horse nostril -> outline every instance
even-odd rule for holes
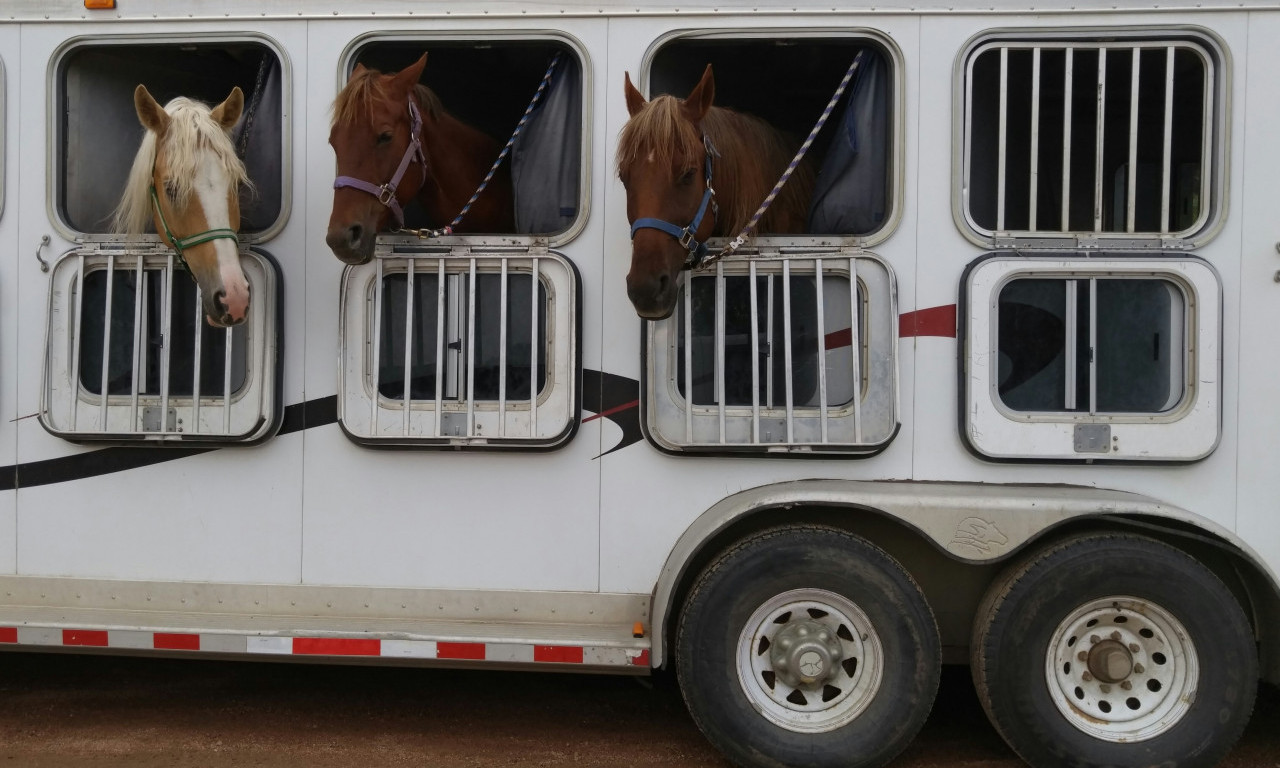
[[[661,296],[666,294],[670,283],[670,279],[668,275],[664,273],[659,276],[657,280],[657,295]]]
[[[217,315],[220,316],[224,316],[228,314],[228,308],[225,302],[226,292],[225,290],[218,290],[213,297],[213,302],[216,309],[218,310]]]
[[[363,237],[363,227],[359,224],[353,224],[348,229],[348,243],[351,248],[355,249],[359,247]]]

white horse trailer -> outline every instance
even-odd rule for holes
[[[260,0],[9,0],[0,14],[0,330],[0,646],[202,657],[269,657],[634,673],[676,669],[693,718],[730,759],[748,765],[883,765],[911,740],[931,708],[941,663],[970,663],[985,710],[1010,745],[1033,766],[1213,765],[1230,749],[1250,714],[1257,680],[1280,681],[1278,357],[1264,341],[1280,324],[1280,151],[1277,147],[1280,6],[1234,0],[1078,1],[1071,10],[1017,0],[884,2],[849,10],[807,0],[724,3]],[[717,100],[805,136],[857,52],[865,64],[809,154],[820,171],[806,234],[757,237],[710,269],[685,273],[675,314],[642,323],[626,300],[630,224],[613,152],[625,120],[624,73],[648,96],[685,93],[713,63]],[[397,71],[427,51],[426,81],[450,111],[505,141],[554,55],[563,62],[511,157],[518,231],[430,238],[384,233],[369,264],[344,267],[325,244],[335,162],[328,140],[331,103],[356,64]],[[162,102],[179,93],[214,103],[240,85],[246,104],[234,137],[257,189],[242,201],[241,258],[253,292],[249,322],[225,331],[205,326],[192,288],[156,235],[128,240],[105,229],[141,133],[130,95],[141,82]]]

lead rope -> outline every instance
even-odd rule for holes
[[[860,49],[815,125],[779,179],[748,222],[731,242],[718,252],[707,257],[692,266],[692,270],[702,270],[724,258],[731,255],[746,242],[748,234],[757,224],[796,169],[834,109],[859,67],[865,51]]]
[[[415,235],[420,238],[432,238],[454,234],[453,230],[462,220],[485,189],[508,154],[550,82],[554,70],[563,54],[558,51],[554,56],[543,77],[532,99],[524,112],[511,136],[476,191],[453,220],[443,228],[435,229],[398,229],[398,233]]]

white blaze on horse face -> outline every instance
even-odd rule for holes
[[[249,286],[241,268],[236,241],[221,238],[210,241],[216,252],[221,289],[224,293],[223,302],[232,323],[238,323],[246,317],[249,300]],[[203,160],[200,173],[195,185],[195,192],[205,213],[209,229],[227,228],[236,229],[231,223],[227,192],[230,182],[216,157],[209,153]]]

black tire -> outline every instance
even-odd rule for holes
[[[976,616],[971,667],[977,692],[991,722],[1014,751],[1034,768],[1206,767],[1216,765],[1238,739],[1251,713],[1257,686],[1258,660],[1250,623],[1229,589],[1207,568],[1180,550],[1148,538],[1130,535],[1093,535],[1064,541],[1011,567],[991,586]]]
[[[884,765],[909,744],[926,720],[937,691],[940,673],[940,641],[934,617],[917,584],[894,559],[864,539],[830,527],[790,526],[760,532],[723,553],[702,572],[683,606],[676,639],[677,670],[683,696],[696,723],[710,741],[736,764],[746,766],[867,767]],[[740,676],[740,657],[747,670]]]

